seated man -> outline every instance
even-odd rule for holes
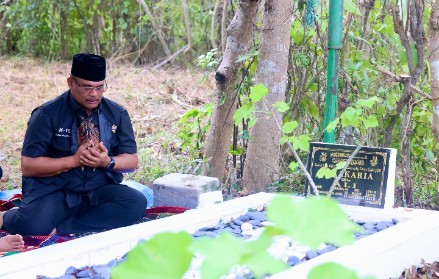
[[[92,232],[101,231],[134,224],[145,212],[148,202],[142,193],[121,183],[123,177],[122,173],[134,170],[138,165],[137,149],[132,126],[128,113],[124,108],[103,96],[107,86],[105,81],[106,73],[106,62],[103,57],[89,54],[75,54],[72,60],[71,75],[66,79],[69,89],[56,98],[47,102],[34,110],[29,120],[23,144],[21,163],[23,179],[22,190],[22,202],[19,208],[11,209],[0,216],[0,226],[11,234],[32,235],[47,235]]]

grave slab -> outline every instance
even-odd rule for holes
[[[191,209],[205,207],[209,205],[223,202],[223,198],[218,178],[185,174],[177,173],[172,173],[159,178],[153,182],[154,202],[154,206],[175,206],[189,208]]]
[[[152,221],[88,236],[74,240],[34,250],[5,257],[0,260],[0,278],[4,279],[29,278],[34,278],[38,275],[53,276],[61,276],[69,266],[81,267],[88,265],[105,264],[114,259],[122,256],[136,245],[139,240],[147,239],[158,233],[166,231],[185,231],[192,233],[203,227],[216,225],[220,220],[228,221],[244,213],[250,208],[256,208],[266,205],[274,195],[266,193],[259,193],[249,196],[235,199],[201,209],[188,210],[184,213]],[[359,272],[361,276],[370,275],[374,276],[378,279],[394,277],[412,264],[418,264],[423,257],[428,263],[439,259],[439,244],[437,244],[437,235],[439,235],[439,212],[424,210],[407,210],[403,208],[381,209],[342,205],[345,212],[353,219],[368,221],[381,221],[396,218],[400,223],[395,226],[356,241],[353,245],[343,247],[322,255],[270,277],[274,279],[293,278],[305,278],[310,269],[323,262],[338,262]]]

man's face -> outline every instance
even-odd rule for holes
[[[71,91],[73,97],[79,105],[83,107],[89,116],[94,109],[98,106],[103,96],[104,90],[105,92],[106,86],[105,81],[101,81],[97,82],[85,80],[74,76],[70,76],[67,80],[68,85]]]

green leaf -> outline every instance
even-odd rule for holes
[[[364,127],[367,129],[368,128],[373,128],[378,126],[379,125],[378,122],[377,117],[375,115],[371,115],[365,120],[363,120]]]
[[[315,119],[318,120],[320,119],[320,115],[319,110],[317,106],[312,100],[307,98],[303,98],[301,104],[303,108],[304,106],[305,111]]]
[[[337,168],[335,168],[331,169],[326,166],[326,163],[325,166],[321,167],[318,171],[317,170],[316,177],[321,179],[322,178],[328,179],[333,178],[335,178],[337,173]]]
[[[389,93],[386,97],[386,99],[387,103],[391,106],[395,105],[398,100],[398,97],[393,93]]]
[[[426,155],[427,159],[431,161],[432,162],[434,162],[435,157],[432,151],[430,150],[429,149],[426,153]]]
[[[340,170],[344,168],[346,166],[347,162],[348,161],[343,161],[338,163],[337,163],[335,168],[338,170]]]
[[[253,50],[253,51],[250,52],[246,54],[242,55],[239,56],[236,62],[237,63],[239,63],[249,59],[253,57],[259,56],[258,55],[258,51]]]
[[[249,96],[253,103],[259,102],[264,96],[268,94],[268,89],[261,83],[257,85],[250,88],[250,94]]]
[[[360,99],[357,101],[357,105],[360,107],[364,107],[371,108],[375,105],[375,103],[379,102],[381,100],[377,97],[375,96],[368,99]]]
[[[326,131],[330,133],[331,132],[336,129],[336,128],[339,123],[340,119],[338,116],[335,120],[329,123],[326,129]]]
[[[282,144],[284,144],[289,141],[289,137],[286,135],[285,135],[281,137],[280,142]]]
[[[356,15],[361,16],[361,13],[356,4],[350,0],[344,0],[343,3],[344,8],[350,13]]]
[[[310,143],[311,139],[309,136],[305,135],[301,135],[293,141],[293,146],[295,150],[299,149],[303,151],[309,151]]]
[[[252,128],[256,123],[257,122],[257,118],[256,117],[252,117],[249,122],[248,124],[248,128]]]
[[[354,233],[360,231],[361,227],[350,221],[338,203],[333,199],[325,197],[309,197],[303,200],[295,200],[290,196],[275,196],[267,207],[267,218],[275,224],[276,228],[299,243],[306,245],[313,249],[318,248],[321,243],[330,243],[338,246],[354,243]],[[338,278],[337,276],[332,278]]]
[[[111,271],[111,278],[116,279],[123,279],[128,278],[132,279],[155,278],[180,279],[188,269],[194,255],[189,248],[193,241],[192,236],[186,232],[182,232],[174,233],[166,232],[155,235],[147,241],[138,244],[134,249],[129,252],[125,261],[115,267]]]
[[[331,279],[335,278],[340,279],[361,279],[356,272],[341,265],[337,263],[328,262],[319,265],[313,268],[308,274],[307,279]],[[365,277],[362,279],[371,279],[374,277]]]
[[[340,116],[342,125],[343,127],[350,126],[354,126],[356,127],[360,119],[361,113],[362,115],[362,110],[359,108],[348,107]]]
[[[247,241],[234,237],[229,233],[222,233],[215,239],[205,238],[197,239],[192,246],[193,250],[203,256],[204,260],[201,266],[201,272],[202,278],[213,279],[221,278],[228,273],[233,266],[238,265],[247,265],[258,277],[266,274],[270,274],[277,273],[289,267],[280,260],[275,259],[270,255],[266,251],[272,243],[272,238],[268,233],[263,233],[258,239],[251,241]],[[230,253],[230,247],[233,247],[233,253]]]
[[[287,122],[283,125],[282,130],[285,134],[288,134],[294,131],[298,125],[298,122],[296,121],[290,121],[292,122]]]
[[[279,259],[276,259],[266,252],[259,249],[259,252],[251,254],[249,258],[244,262],[253,272],[256,278],[263,278],[264,275],[278,273],[290,267],[287,264]]]
[[[280,101],[279,101],[275,103],[271,106],[278,108],[276,109],[280,112],[284,112],[289,110],[289,105],[287,103]]]
[[[241,257],[245,252],[245,243],[241,240],[234,237],[228,233],[221,233],[218,237],[213,239],[209,238],[199,238],[194,242],[192,247],[194,251],[203,255],[204,259],[200,269],[202,278],[207,279],[215,279],[220,278],[229,272],[230,269],[240,261]],[[233,253],[230,253],[230,247],[233,247]]]
[[[240,108],[236,110],[233,116],[234,122],[236,126],[239,126],[241,121],[247,119],[249,119],[254,111],[255,111],[255,107],[248,104],[241,106]]]
[[[380,104],[379,106],[378,104],[377,110],[377,114],[380,115],[385,115],[386,113],[386,109],[385,105]]]
[[[289,165],[289,169],[292,171],[294,171],[299,167],[299,163],[297,162],[293,162],[295,161],[291,162]]]

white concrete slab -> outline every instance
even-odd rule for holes
[[[86,265],[105,264],[111,260],[122,256],[137,244],[139,240],[146,239],[159,232],[185,230],[192,233],[201,227],[215,225],[220,219],[227,220],[234,218],[245,212],[250,208],[256,208],[265,204],[272,198],[272,194],[260,193],[254,195],[225,202],[200,209],[191,210],[184,213],[144,223],[93,235],[35,250],[6,257],[0,259],[0,278],[36,278],[36,275],[61,276],[69,266],[81,267]],[[286,278],[305,278],[309,270],[321,262],[332,261],[338,262],[359,271],[361,275],[375,275],[377,279],[395,276],[405,268],[413,264],[419,264],[421,257],[428,261],[439,260],[439,245],[435,238],[439,235],[439,212],[422,210],[407,211],[403,209],[377,209],[347,206],[342,206],[351,218],[367,221],[378,221],[396,218],[402,222],[398,225],[357,241],[353,245],[341,248],[308,261],[286,271],[270,277],[275,279]]]

